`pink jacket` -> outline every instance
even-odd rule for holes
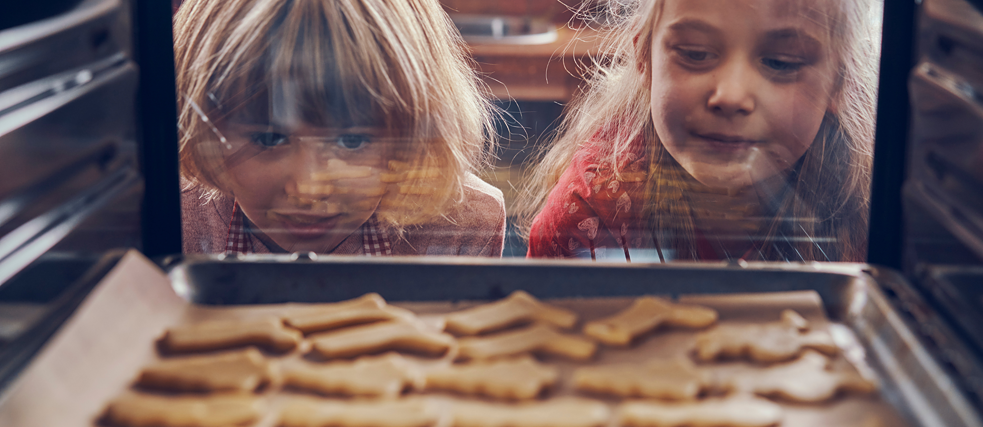
[[[408,227],[403,236],[399,236],[394,232],[388,231],[393,255],[452,255],[501,257],[503,249],[506,217],[503,194],[500,190],[470,174],[465,180],[464,202],[455,210],[424,225]],[[223,253],[225,249],[234,199],[222,195],[209,201],[204,198],[204,191],[202,187],[182,182],[183,249],[185,253]],[[357,230],[337,247],[331,254],[348,255],[364,255],[361,231]],[[254,236],[248,236],[256,253],[272,253],[270,249]]]

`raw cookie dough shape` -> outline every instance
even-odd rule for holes
[[[452,427],[595,427],[606,425],[612,416],[607,404],[592,400],[577,398],[558,398],[541,402],[513,404],[499,404],[474,401],[456,401],[451,409],[453,420]]]
[[[652,360],[642,364],[628,364],[582,367],[575,370],[573,374],[574,385],[577,390],[612,395],[625,398],[634,397],[680,400],[695,400],[702,392],[707,390],[713,385],[710,373],[697,367],[687,359],[676,358],[665,360]]]
[[[306,399],[294,398],[284,406],[278,426],[287,427],[421,427],[432,426],[438,422],[439,412],[426,399],[414,398],[394,400],[356,401],[334,401],[322,399]]]
[[[584,326],[584,333],[608,345],[626,346],[637,337],[663,325],[697,328],[707,327],[716,322],[718,315],[715,310],[701,306],[677,304],[661,298],[645,296],[636,299],[630,307],[610,317],[589,322]]]
[[[351,361],[341,361],[324,364],[316,364],[305,362],[284,366],[283,373],[285,385],[329,395],[364,396],[396,398],[408,387],[414,387],[422,382],[421,374],[412,364],[395,353],[388,353],[380,356],[367,356]]]
[[[876,384],[867,380],[854,370],[831,371],[829,358],[815,351],[806,351],[800,358],[792,362],[763,369],[737,374],[726,383],[735,391],[755,393],[763,396],[774,397],[797,402],[820,402],[830,399],[839,392],[871,393],[877,390]]]
[[[250,395],[232,394],[205,396],[186,396],[176,397],[131,393],[127,393],[111,402],[106,409],[104,419],[114,426],[145,427],[224,427],[253,423],[261,417],[264,411],[264,405],[258,398]]]
[[[579,336],[560,333],[550,326],[543,324],[535,324],[519,329],[485,336],[461,338],[457,341],[460,347],[458,356],[462,359],[489,359],[517,355],[531,352],[558,356],[578,361],[590,360],[596,352],[597,344],[590,340]]]
[[[284,316],[284,323],[305,333],[317,332],[341,327],[394,319],[400,317],[404,318],[413,316],[410,312],[396,307],[389,306],[383,298],[377,293],[370,293],[355,299],[334,303],[312,305],[295,309]]]
[[[446,316],[446,330],[458,335],[474,335],[503,329],[514,325],[536,321],[548,323],[561,328],[571,328],[576,324],[577,315],[570,311],[544,304],[531,295],[523,291],[515,291],[506,298],[501,300],[452,313]]]
[[[249,349],[223,353],[166,359],[144,368],[137,380],[136,385],[146,388],[179,392],[209,392],[213,391],[252,392],[272,379],[271,365],[255,347]]]
[[[720,325],[696,336],[695,345],[695,357],[701,361],[709,361],[721,358],[747,357],[755,361],[768,363],[785,361],[795,358],[806,349],[813,349],[829,355],[834,355],[839,351],[830,335],[824,331],[810,331],[808,322],[792,310],[784,310],[781,316],[782,321],[762,324],[738,325]]]
[[[483,362],[476,362],[460,365],[452,365],[436,369],[426,374],[426,390],[448,390],[465,394],[480,395],[501,399],[532,399],[538,396],[547,388],[555,384],[560,376],[557,368],[541,364],[530,357],[526,356],[521,358]]]
[[[384,351],[407,351],[435,356],[443,355],[456,344],[452,336],[431,330],[415,319],[387,321],[347,328],[337,331],[312,336],[313,352],[325,358],[343,358]]]
[[[635,401],[622,404],[618,410],[620,425],[628,427],[761,427],[777,426],[782,420],[783,416],[781,407],[764,399],[747,396],[737,396],[722,399],[716,398],[693,402],[682,402],[662,403],[651,401]]]
[[[160,340],[161,349],[168,352],[184,352],[207,351],[250,345],[261,346],[273,351],[282,352],[293,350],[302,340],[301,332],[286,328],[278,317],[266,317],[261,319],[245,320],[225,320],[209,321],[179,326],[169,329]]]

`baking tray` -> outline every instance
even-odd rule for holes
[[[882,397],[915,426],[983,426],[979,413],[948,374],[939,366],[886,297],[874,277],[891,282],[893,287],[904,286],[904,279],[892,272],[861,264],[684,263],[658,264],[588,263],[538,260],[430,259],[388,259],[321,257],[294,254],[290,256],[251,255],[233,256],[189,256],[168,260],[169,276],[178,294],[193,303],[209,305],[239,305],[296,302],[329,302],[355,298],[367,292],[378,292],[389,302],[426,301],[497,300],[516,290],[525,290],[540,298],[624,297],[648,294],[673,295],[815,291],[822,298],[828,319],[849,328],[864,348],[869,362],[883,382]]]
[[[225,256],[180,256],[163,262],[169,276],[137,268],[128,259],[120,262],[122,270],[94,291],[90,300],[28,369],[14,389],[0,397],[0,425],[90,425],[109,399],[119,393],[153,354],[152,342],[166,328],[204,312],[262,310],[265,304],[293,302],[329,302],[355,298],[367,292],[377,292],[392,303],[409,307],[436,302],[443,305],[497,299],[521,288],[538,297],[559,302],[570,298],[613,299],[649,294],[700,298],[702,294],[717,294],[810,291],[821,297],[830,326],[848,331],[866,357],[866,362],[882,384],[880,396],[909,426],[983,427],[980,417],[952,379],[931,356],[873,278],[903,282],[900,276],[860,264],[675,264],[665,265],[592,263],[514,259],[321,257],[294,255]],[[55,370],[75,377],[67,380],[48,372]],[[865,426],[890,425],[875,420]]]

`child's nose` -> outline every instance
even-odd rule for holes
[[[293,195],[297,190],[297,183],[304,184],[310,182],[312,174],[318,171],[321,162],[317,149],[306,144],[298,144],[287,160],[285,171],[287,175],[285,190],[287,193]]]
[[[715,85],[708,101],[708,108],[717,113],[727,115],[741,114],[746,115],[754,111],[755,107],[755,101],[752,87],[754,83],[754,71],[742,61],[731,61],[716,71]]]

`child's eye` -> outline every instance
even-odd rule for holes
[[[705,51],[689,50],[680,50],[680,54],[689,60],[695,62],[704,61],[710,58],[710,53]]]
[[[790,61],[783,60],[772,58],[762,58],[762,64],[771,69],[778,72],[792,72],[797,71],[804,66],[804,62]]]
[[[288,138],[287,135],[274,132],[255,132],[250,134],[249,138],[251,142],[266,148],[270,148],[275,147],[287,142]]]
[[[350,150],[356,150],[371,142],[369,135],[359,134],[343,134],[338,137],[337,142],[340,147]]]

